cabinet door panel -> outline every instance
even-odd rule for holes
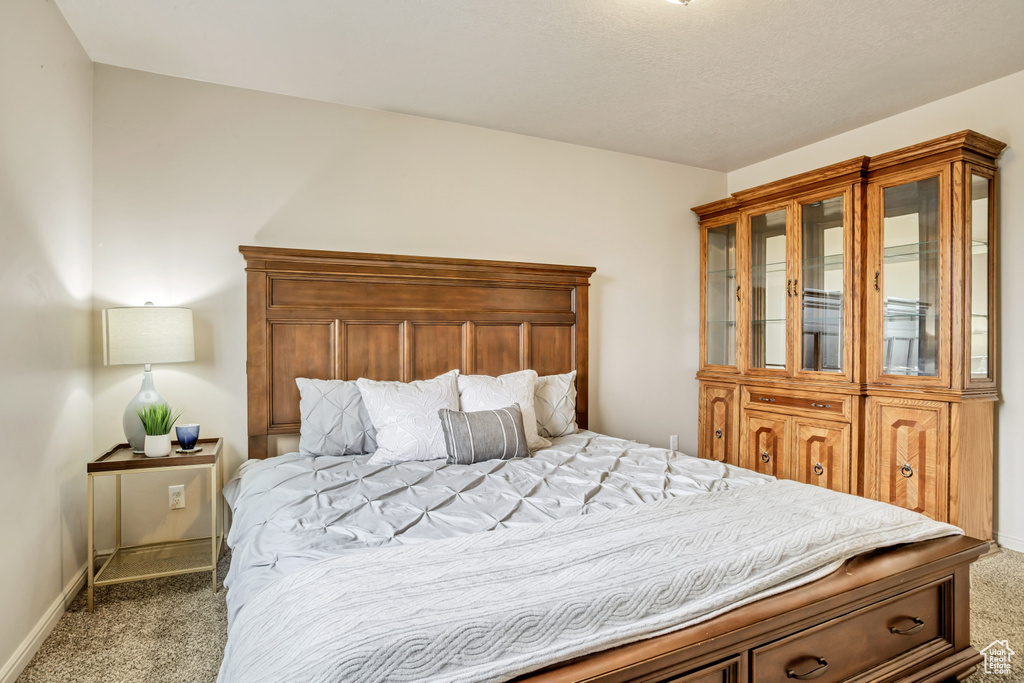
[[[868,379],[871,383],[949,387],[950,383],[950,186],[948,165],[903,174],[869,185],[870,239],[868,297]]]
[[[785,477],[788,469],[786,465],[787,455],[786,451],[789,419],[770,415],[749,412],[744,414],[743,439],[744,443],[740,459],[740,466],[765,474],[778,477]]]
[[[703,276],[701,283],[702,310],[701,369],[713,368],[719,371],[736,371],[738,293],[739,287],[737,265],[737,221],[734,219],[722,225],[703,226],[701,237],[702,250],[701,259]]]
[[[919,512],[939,521],[947,521],[949,486],[948,459],[948,405],[944,403],[871,397],[869,410],[871,449],[874,463],[873,486],[879,500]]]
[[[735,387],[701,386],[701,412],[702,422],[700,440],[700,456],[706,458],[735,465],[738,464],[736,454],[736,414]]]
[[[789,262],[789,220],[790,208],[788,204],[755,211],[746,217],[749,272],[750,279],[748,313],[749,317],[749,375],[787,375],[790,371],[789,354],[789,311],[792,294],[792,279]]]
[[[854,189],[849,189],[837,195],[834,190],[809,196],[798,201],[794,227],[797,232],[794,247],[796,251],[792,292],[796,333],[797,376],[822,381],[849,381],[852,377],[852,347],[851,340],[854,306],[850,294],[854,289],[854,238],[853,219]]]
[[[850,425],[794,418],[794,447],[790,457],[791,469],[789,475],[792,479],[846,493],[850,492]]]

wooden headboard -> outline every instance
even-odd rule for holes
[[[580,428],[588,427],[588,285],[595,268],[507,262],[400,256],[240,246],[247,272],[247,349],[249,458],[268,457],[268,436],[299,432],[299,395],[294,378],[412,380],[430,378],[454,368],[468,374],[498,375],[530,368],[543,375],[577,371],[577,415]]]

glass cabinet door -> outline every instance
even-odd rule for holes
[[[845,264],[844,195],[800,205],[800,277],[794,284],[794,290],[798,297],[798,308],[801,321],[798,347],[800,370],[808,372],[844,373],[844,342]]]
[[[991,256],[990,249],[992,217],[992,178],[972,172],[971,177],[970,216],[970,293],[969,309],[970,359],[969,368],[971,381],[987,380],[993,377],[990,363],[992,342],[989,332],[990,298],[990,278]]]
[[[873,287],[880,292],[882,320],[881,364],[883,375],[934,377],[939,376],[939,331],[941,296],[940,178],[936,176],[886,188],[882,190],[881,255],[881,274],[875,273]]]
[[[750,267],[751,285],[750,308],[750,369],[787,369],[787,317],[788,299],[791,293],[787,261],[787,209],[780,209],[755,215],[750,217]]]
[[[706,319],[706,329],[705,344],[707,365],[735,366],[736,332],[737,247],[736,234],[737,228],[736,223],[706,229],[706,299],[705,303]]]

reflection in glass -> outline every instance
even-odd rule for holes
[[[972,379],[987,379],[989,375],[988,292],[989,286],[989,212],[990,180],[984,176],[972,175],[971,194],[971,363],[970,371]]]
[[[751,343],[751,367],[785,369],[787,349],[786,338],[787,284],[786,239],[786,209],[754,216],[751,219]]]
[[[939,179],[934,177],[884,189],[883,195],[883,255],[881,279],[883,307],[883,373],[891,375],[938,376],[938,335],[940,268],[939,247]]]
[[[707,266],[706,317],[706,364],[733,366],[735,361],[736,300],[735,296],[736,282],[736,223],[706,230],[707,246],[706,262]]]
[[[801,369],[807,371],[842,372],[844,267],[844,198],[840,196],[802,206],[802,250],[801,277],[796,288],[801,296],[802,328],[801,351]]]

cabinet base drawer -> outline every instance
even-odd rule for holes
[[[788,415],[803,415],[838,421],[850,422],[852,418],[852,397],[845,395],[829,395],[821,394],[813,396],[795,395],[789,392],[784,392],[743,387],[743,404],[744,408],[784,413]]]
[[[758,683],[790,683],[801,680],[814,680],[821,683],[855,680],[871,681],[890,677],[943,653],[949,653],[953,651],[951,615],[952,577],[917,589],[754,650],[752,664],[752,680]]]

